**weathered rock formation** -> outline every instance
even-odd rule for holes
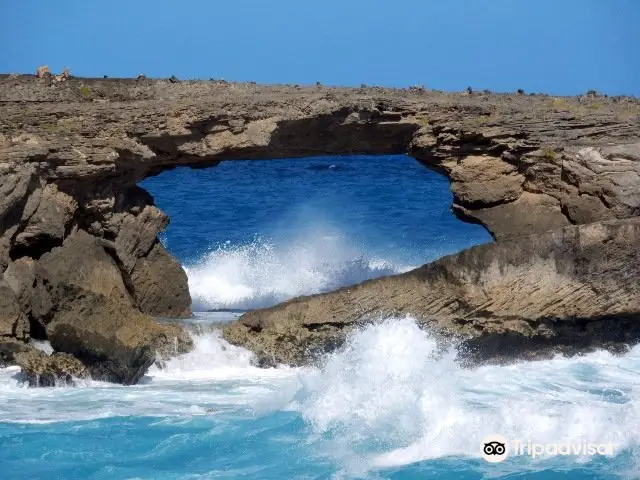
[[[49,338],[59,351],[72,353],[92,368],[114,380],[134,382],[149,363],[148,347],[156,334],[145,336],[143,330],[155,331],[147,315],[175,317],[189,315],[190,301],[185,274],[156,238],[169,221],[137,183],[146,177],[182,165],[197,167],[214,166],[221,160],[294,157],[323,154],[406,153],[449,176],[454,194],[454,209],[463,219],[483,223],[499,241],[511,236],[539,233],[571,225],[637,216],[640,212],[640,102],[630,97],[596,97],[556,98],[544,95],[454,94],[419,90],[361,89],[259,85],[138,79],[72,79],[56,83],[46,77],[0,75],[0,271],[13,292],[1,305],[0,324],[7,339],[26,337],[25,318],[33,338]],[[89,256],[57,251],[58,246],[72,253],[70,237],[81,238]],[[126,319],[110,328],[104,319],[118,312]],[[60,267],[63,258],[73,262],[73,269]],[[104,270],[110,292],[98,280]]]
[[[465,353],[477,360],[523,357],[534,358],[557,352],[572,353],[598,347],[618,349],[640,339],[640,218],[566,227],[547,233],[509,239],[472,248],[436,261],[404,274],[380,278],[329,293],[297,298],[276,306],[247,313],[225,329],[224,334],[230,342],[247,346],[258,353],[264,363],[302,364],[312,360],[318,353],[333,349],[342,342],[349,331],[368,322],[395,316],[410,315],[437,334],[465,342]]]
[[[65,239],[62,245],[44,254],[36,261],[28,257],[11,261],[4,274],[5,283],[10,293],[17,295],[12,310],[30,319],[32,337],[49,340],[55,351],[72,354],[83,363],[94,378],[128,384],[136,382],[153,362],[157,351],[165,349],[165,343],[172,343],[174,338],[180,337],[182,346],[185,341],[175,327],[158,325],[151,317],[134,308],[135,302],[125,286],[120,268],[99,239],[82,230],[74,230]]]
[[[36,349],[31,349],[27,351],[15,354],[15,363],[20,366],[25,380],[33,387],[44,386],[72,385],[76,379],[84,379],[89,376],[89,372],[83,363],[72,355],[64,353],[55,353],[48,355]]]

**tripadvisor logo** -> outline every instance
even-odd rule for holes
[[[530,456],[534,458],[542,456],[569,455],[582,456],[605,455],[613,456],[614,452],[614,444],[610,443],[593,443],[589,442],[573,443],[551,443],[545,444],[516,440],[509,442],[503,437],[499,435],[490,435],[483,440],[480,446],[482,456],[487,462],[494,463],[498,463],[504,461],[508,455],[517,456]]]
[[[490,435],[483,440],[481,446],[481,454],[486,461],[492,463],[499,463],[506,459],[508,452],[508,448],[509,446],[507,440],[503,437],[499,435]]]

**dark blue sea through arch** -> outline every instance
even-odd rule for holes
[[[210,169],[178,168],[147,179],[140,184],[154,196],[156,204],[170,216],[172,222],[160,237],[167,247],[185,266],[189,275],[195,309],[244,309],[267,306],[297,295],[317,293],[382,275],[397,273],[475,245],[491,241],[491,237],[483,227],[461,221],[451,212],[452,196],[447,178],[425,167],[406,155],[365,156],[361,155],[223,162]]]

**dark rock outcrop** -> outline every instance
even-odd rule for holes
[[[36,349],[29,350],[15,354],[15,363],[21,367],[23,376],[30,386],[35,387],[47,387],[65,385],[73,385],[75,379],[84,379],[89,377],[89,373],[87,369],[80,361],[70,354],[60,353],[55,353],[48,355]]]
[[[158,349],[166,349],[165,344],[173,343],[173,338],[180,336],[176,326],[168,327],[160,325],[148,315],[143,314],[135,308],[135,303],[123,281],[121,271],[113,255],[106,253],[113,248],[84,231],[80,230],[71,233],[60,246],[45,254],[37,261],[22,259],[11,263],[5,273],[8,289],[10,284],[18,296],[14,301],[15,306],[20,298],[24,312],[28,314],[34,329],[38,331],[41,338],[48,338],[55,351],[72,354],[83,363],[93,378],[128,384],[135,383],[153,362]],[[55,364],[47,364],[41,368],[62,368],[64,364],[57,360]],[[181,341],[182,351],[187,351],[190,345]],[[14,310],[21,314],[21,309],[14,306]]]
[[[26,335],[13,313],[16,303],[30,324],[30,335],[36,338],[54,337],[56,347],[74,354],[95,373],[128,383],[137,380],[152,356],[150,344],[163,335],[145,314],[160,316],[188,316],[190,305],[186,274],[161,246],[157,237],[169,219],[153,205],[153,198],[136,184],[144,178],[178,166],[213,167],[223,160],[283,158],[327,154],[372,154],[405,153],[449,176],[454,194],[453,210],[463,219],[481,223],[500,241],[514,236],[538,234],[570,225],[634,217],[640,214],[640,101],[629,97],[597,97],[561,98],[539,95],[451,94],[420,89],[400,90],[377,88],[322,88],[139,79],[68,79],[61,83],[29,76],[0,75],[0,270],[14,294],[2,306],[2,328],[14,338]],[[116,313],[126,319],[112,325],[107,317]],[[309,342],[312,347],[323,328],[318,326]],[[333,326],[322,335],[332,339]],[[335,343],[344,336],[336,332]],[[281,326],[286,337],[289,327]]]
[[[469,249],[404,274],[377,279],[330,293],[297,298],[271,308],[249,312],[223,330],[225,338],[256,352],[264,363],[302,364],[312,360],[318,353],[329,351],[340,345],[349,331],[363,324],[393,316],[410,315],[439,336],[452,337],[465,344],[464,352],[473,360],[495,360],[519,358],[537,358],[560,352],[570,354],[600,347],[618,349],[640,340],[640,218],[565,227],[548,233],[510,239]]]
[[[109,299],[97,294],[87,292],[73,301],[65,303],[56,314],[47,331],[48,338],[55,351],[72,354],[86,365],[90,372],[92,378],[125,384],[134,384],[142,377],[150,365],[154,362],[156,354],[156,346],[165,336],[163,328],[149,316],[137,312],[127,304]]]

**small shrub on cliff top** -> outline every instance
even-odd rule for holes
[[[59,129],[58,128],[56,124],[50,123],[42,123],[44,124],[40,124],[40,127],[45,130],[50,132],[54,132]]]
[[[91,97],[91,91],[88,86],[84,85],[83,85],[79,87],[79,92],[81,96],[87,99]]]
[[[552,100],[552,104],[555,109],[561,109],[566,110],[570,108],[569,102],[564,98],[553,98]]]
[[[542,150],[542,154],[543,158],[550,160],[555,160],[556,156],[556,154],[554,150],[550,148],[546,148]]]
[[[523,89],[518,89],[517,92],[519,95],[524,95],[524,93],[525,93]]]

